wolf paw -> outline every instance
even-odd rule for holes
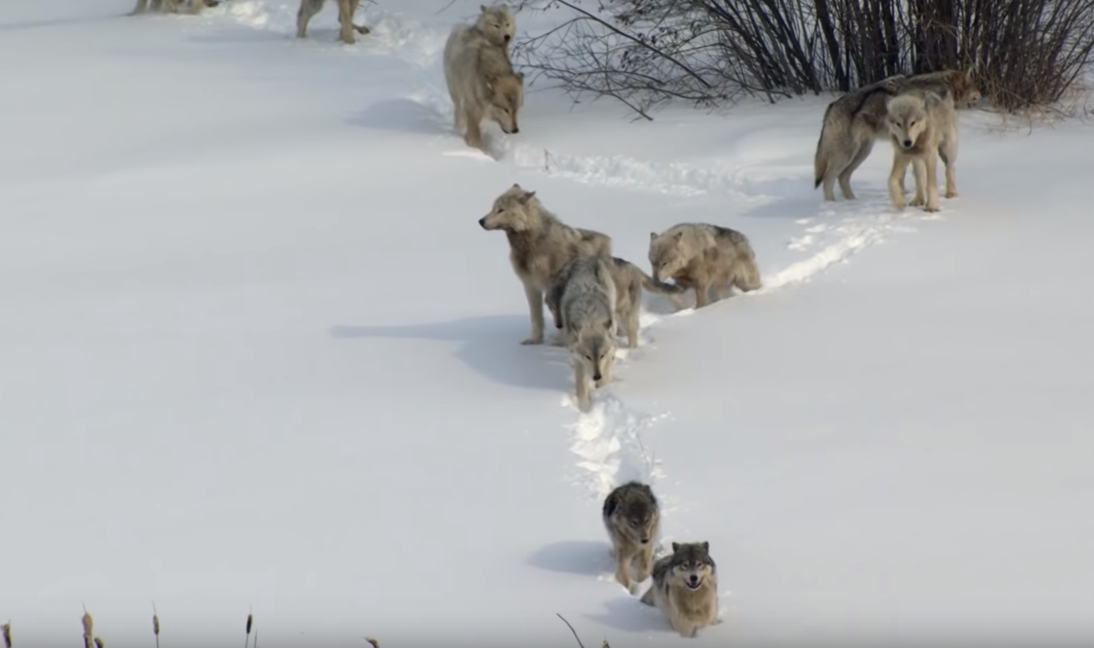
[[[944,197],[948,199],[950,199],[958,197],[958,192],[955,190],[950,190],[945,192]]]
[[[915,207],[921,206],[925,204],[925,200],[920,197],[913,197],[911,201],[909,201],[908,205]]]
[[[541,336],[537,337],[533,336],[522,341],[520,345],[538,345],[543,343],[543,337]]]
[[[940,211],[940,207],[936,205],[927,205],[923,207],[923,211],[930,213],[935,213]]]

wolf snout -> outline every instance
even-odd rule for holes
[[[511,38],[512,37],[508,34],[505,34],[504,37],[504,41],[506,42],[510,42]]]
[[[698,576],[693,574],[688,578],[688,583],[691,588],[696,588],[700,585],[700,580]]]
[[[910,148],[913,144],[912,140],[908,139],[904,139],[903,142],[903,146],[906,148]]]
[[[478,220],[478,224],[484,229],[486,229],[486,217],[484,216]]]
[[[648,538],[650,537],[642,537],[640,541],[642,545],[643,544],[648,544],[650,539]]]
[[[593,378],[596,382],[602,379],[602,374],[598,371],[594,373]]]

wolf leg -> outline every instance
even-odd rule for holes
[[[904,192],[901,186],[902,179],[909,162],[908,158],[899,152],[895,152],[892,166],[888,181],[889,198],[892,206],[898,210],[903,210],[905,206]]]
[[[544,330],[543,295],[537,288],[528,285],[524,285],[525,292],[529,308],[531,324],[531,335],[521,343],[526,345],[542,344],[544,336]]]
[[[926,180],[926,203],[924,210],[928,212],[937,212],[940,210],[937,177],[938,154],[936,149],[932,149],[926,156],[926,159],[922,162],[925,168]]]
[[[914,158],[911,163],[915,184],[915,193],[909,205],[915,207],[925,205],[925,185],[926,181],[925,174],[925,169],[922,158]]]
[[[339,38],[344,44],[350,45],[355,44],[356,40],[354,33],[353,16],[351,5],[351,0],[337,0],[338,5],[340,29]]]

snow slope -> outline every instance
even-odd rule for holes
[[[1075,121],[1032,132],[1001,131],[988,113],[963,113],[958,198],[936,216],[891,210],[883,196],[888,153],[881,145],[853,179],[861,201],[823,205],[810,180],[823,99],[736,108],[719,117],[680,108],[640,124],[610,103],[573,107],[556,92],[535,87],[527,94],[520,135],[507,139],[491,126],[493,158],[470,152],[453,132],[438,58],[451,23],[473,17],[479,2],[385,1],[363,12],[373,32],[351,48],[336,44],[333,6],[314,18],[308,41],[291,39],[296,5],[288,0],[231,0],[202,16],[123,17],[131,0],[58,1],[0,5],[0,292],[0,620],[10,619],[16,646],[51,646],[77,638],[82,603],[95,615],[97,633],[112,647],[148,645],[151,600],[157,605],[167,645],[218,645],[238,634],[250,609],[264,646],[347,646],[374,635],[386,645],[569,645],[561,612],[589,645],[674,645],[684,640],[613,581],[598,505],[611,486],[631,477],[650,481],[664,503],[663,541],[708,540],[718,565],[725,623],[704,631],[693,645],[875,645],[884,642],[1094,641],[1094,488],[1089,371],[1094,310],[1085,295],[1094,230],[1084,198],[1094,167],[1092,127]],[[753,240],[767,287],[758,293],[670,316],[652,299],[639,349],[620,355],[616,383],[597,393],[594,411],[581,416],[569,402],[570,374],[564,349],[520,346],[529,326],[522,292],[508,265],[504,235],[477,227],[494,197],[515,181],[532,190],[566,222],[610,233],[616,254],[644,265],[647,235],[681,221],[708,221],[740,229]]]

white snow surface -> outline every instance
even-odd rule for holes
[[[361,12],[374,31],[354,46],[338,45],[333,3],[313,20],[308,40],[294,39],[295,1],[229,0],[200,16],[125,16],[133,0],[45,0],[0,4],[0,622],[11,620],[15,647],[74,645],[85,605],[107,646],[150,646],[153,600],[166,646],[223,646],[239,639],[248,611],[264,646],[355,646],[374,635],[386,646],[573,646],[562,613],[588,646],[645,646],[1090,645],[1094,638],[1094,409],[1090,395],[1094,221],[1087,196],[1094,174],[1094,127],[1077,120],[1027,130],[1002,128],[989,112],[962,112],[957,197],[936,215],[891,209],[884,195],[890,151],[881,143],[853,180],[859,201],[824,204],[812,184],[812,158],[826,97],[738,106],[717,115],[678,107],[641,122],[610,101],[576,105],[540,81],[528,89],[518,136],[488,128],[492,157],[470,151],[453,130],[439,57],[450,26],[477,14],[479,1],[383,0]],[[755,247],[766,285],[762,291],[676,314],[649,297],[640,348],[618,354],[617,381],[596,393],[592,412],[577,412],[565,349],[519,345],[530,327],[523,292],[508,263],[505,236],[476,225],[495,197],[517,181],[566,222],[609,233],[615,253],[645,266],[648,235],[679,222],[712,222],[744,231]],[[614,581],[599,505],[610,487],[633,477],[650,482],[663,503],[662,550],[672,541],[708,541],[718,566],[722,622],[687,640]],[[520,14],[520,31],[558,16]]]

